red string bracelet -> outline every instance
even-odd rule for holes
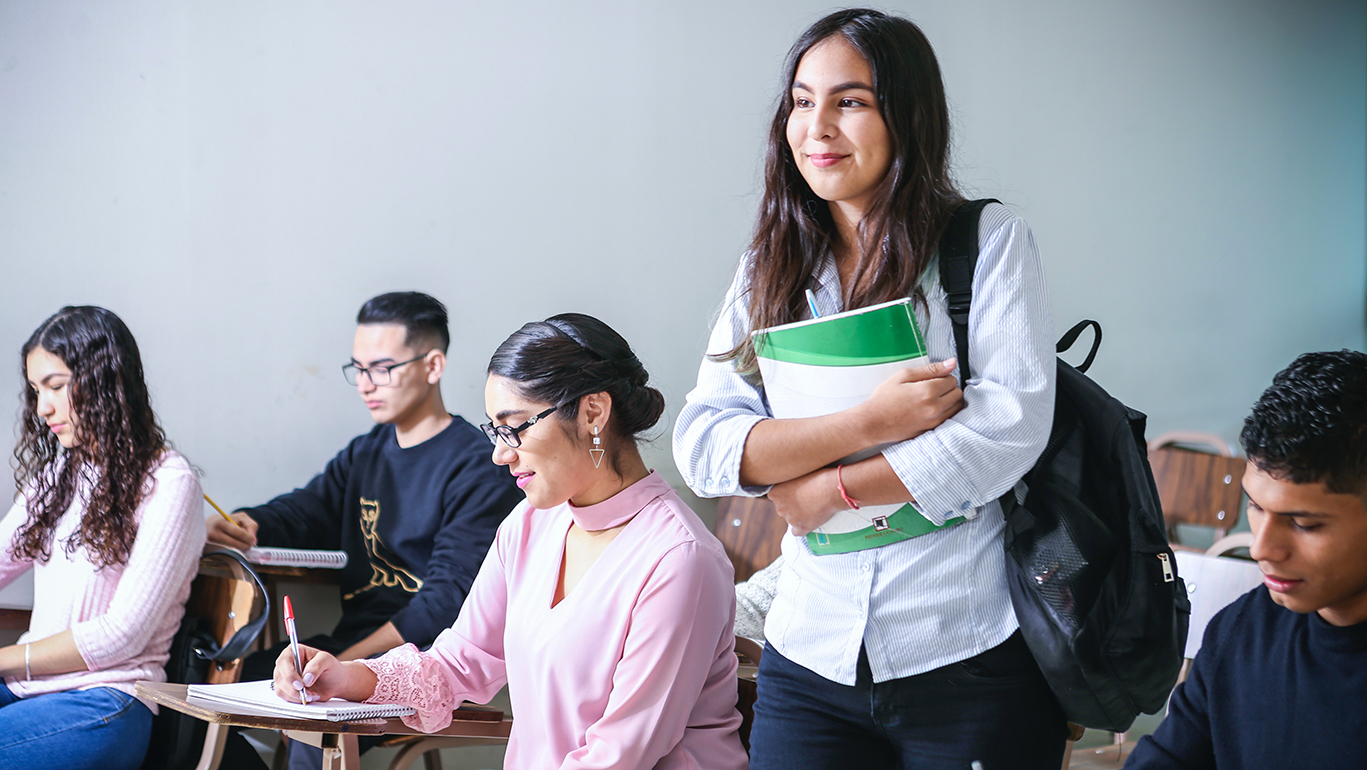
[[[840,495],[844,501],[851,509],[858,510],[860,507],[860,502],[849,496],[843,483],[842,473],[843,465],[837,465],[837,482]]]

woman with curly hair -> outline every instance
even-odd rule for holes
[[[135,680],[163,681],[171,640],[177,630],[205,537],[200,485],[185,458],[170,449],[151,407],[136,341],[121,320],[107,309],[67,306],[42,323],[21,349],[21,371],[26,381],[20,439],[15,450],[17,501],[0,523],[0,588],[30,568],[35,571],[35,601],[29,630],[14,644],[0,649],[0,768],[138,768],[147,748],[155,705],[133,697]]]

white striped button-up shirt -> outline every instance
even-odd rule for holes
[[[965,408],[936,429],[882,450],[924,516],[936,524],[959,515],[969,519],[961,525],[870,550],[819,556],[812,554],[803,538],[786,536],[782,545],[785,561],[764,628],[768,641],[784,656],[832,681],[853,686],[860,647],[865,646],[875,683],[915,675],[974,656],[1001,643],[1018,627],[1005,583],[1002,512],[996,498],[1015,485],[1043,451],[1052,423],[1055,377],[1053,328],[1040,257],[1028,225],[1004,206],[990,203],[982,212],[969,332],[970,376],[964,391]],[[762,387],[739,376],[730,364],[703,359],[696,384],[675,425],[673,455],[686,483],[700,496],[764,495],[768,487],[740,487],[738,476],[745,440],[754,423],[771,417]],[[955,357],[955,343],[935,260],[921,281],[927,307],[912,303],[932,361]],[[709,352],[728,351],[750,332],[744,258],[711,334]],[[829,254],[810,283],[822,316],[842,311],[839,275]]]

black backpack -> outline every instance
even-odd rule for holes
[[[1085,319],[1062,336],[1056,350],[1068,350],[1087,327],[1095,329],[1094,345],[1077,369],[1058,359],[1055,410],[1050,438],[1042,455],[1023,480],[1027,490],[1022,501],[1012,489],[1000,499],[1006,521],[1005,542],[1007,579],[1013,604],[1024,638],[1070,723],[1123,733],[1140,713],[1155,713],[1165,704],[1180,670],[1191,608],[1169,544],[1144,439],[1146,416],[1124,405],[1083,374],[1092,362],[1102,339],[1099,323]],[[970,372],[967,340],[973,275],[978,255],[978,223],[988,199],[964,203],[955,213],[939,245],[941,282],[946,292],[962,376]]]
[[[269,595],[262,580],[239,553],[230,549],[210,549],[204,555],[204,559],[228,559],[238,563],[255,584],[260,600],[261,611],[220,647],[213,633],[209,619],[187,611],[172,642],[165,670],[168,682],[184,684],[206,684],[211,665],[223,666],[245,656],[271,617]],[[189,770],[198,764],[207,731],[207,722],[163,706],[154,718],[148,749],[141,770]]]

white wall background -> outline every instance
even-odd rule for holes
[[[493,347],[523,322],[574,309],[603,317],[634,343],[675,412],[692,381],[711,318],[747,238],[757,197],[762,140],[787,45],[829,6],[816,2],[359,3],[355,2],[115,3],[0,0],[0,346],[0,433],[11,428],[20,390],[17,349],[36,325],[63,304],[96,303],[119,312],[140,341],[157,409],[176,445],[204,470],[204,488],[226,506],[250,504],[303,482],[370,421],[337,369],[348,358],[355,310],[383,290],[421,288],[449,304],[455,337],[445,391],[449,407],[473,420],[482,415],[482,370]],[[1213,431],[1234,440],[1244,413],[1275,372],[1304,350],[1364,346],[1367,12],[1359,1],[896,2],[892,7],[920,22],[939,52],[956,118],[959,177],[972,192],[1000,197],[1030,220],[1046,262],[1059,331],[1084,316],[1101,320],[1107,335],[1094,377],[1151,418],[1150,433],[1175,427]],[[677,483],[664,424],[647,460]]]

